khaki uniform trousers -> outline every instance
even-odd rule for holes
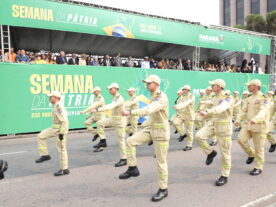
[[[181,118],[177,116],[177,117],[174,118],[172,122],[180,136],[183,136],[185,134],[184,129],[185,128],[186,133],[188,138],[187,139],[187,145],[188,147],[192,147],[194,135],[193,137],[193,131],[194,121],[192,120],[186,120]],[[184,123],[184,127],[183,126]]]
[[[47,139],[50,138],[57,137],[56,142],[56,146],[60,155],[60,161],[61,169],[66,170],[64,169],[68,169],[68,158],[66,146],[66,135],[64,135],[64,138],[61,142],[58,137],[60,129],[48,128],[46,129],[45,129],[41,132],[38,135],[38,148],[40,156],[42,156],[49,155],[48,150],[47,143]]]
[[[254,157],[255,164],[255,168],[258,169],[263,169],[263,165],[265,160],[264,155],[264,149],[265,141],[267,136],[265,133],[261,133],[249,131],[247,130],[246,126],[242,128],[238,137],[237,141],[246,153],[247,153],[248,157]],[[248,142],[251,138],[253,139],[254,147],[256,149],[254,149],[250,146]]]
[[[158,185],[160,189],[167,189],[168,185],[168,171],[167,160],[167,156],[169,145],[169,140],[160,140],[153,138],[153,134],[149,128],[147,127],[127,139],[127,144],[128,166],[132,167],[133,166],[137,166],[136,151],[136,146],[142,145],[151,142],[149,141],[153,141],[156,158],[157,169],[158,175]]]
[[[115,118],[104,118],[98,121],[97,124],[97,133],[99,136],[101,140],[106,138],[104,129],[106,128],[104,127],[114,127],[117,135],[117,140],[119,145],[120,151],[120,158],[123,159],[127,159],[126,148],[125,133],[126,121],[125,117],[121,117],[117,119]]]
[[[231,154],[232,140],[231,135],[227,135],[230,133],[226,133],[222,131],[219,131],[219,126],[216,124],[208,125],[206,125],[198,131],[195,137],[197,142],[202,150],[204,151],[206,155],[209,155],[213,150],[209,144],[208,145],[207,138],[210,137],[216,137],[219,144],[219,146],[221,154],[221,172],[222,176],[227,177],[229,177],[230,173],[231,165]]]
[[[126,131],[129,135],[131,133],[133,134],[137,133],[138,126],[138,122],[139,116],[131,116],[131,115],[127,117],[127,126]],[[128,128],[129,123],[130,125]]]
[[[99,117],[95,116],[91,116],[93,117],[89,117],[84,123],[88,131],[92,134],[96,134],[96,129],[93,128],[92,124],[97,123],[97,121],[98,121],[102,118],[98,116]]]

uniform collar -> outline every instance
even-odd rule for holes
[[[60,101],[57,102],[52,106],[56,107],[60,106]]]
[[[261,91],[259,91],[255,94],[252,95],[254,96],[262,96],[263,95]]]
[[[157,95],[161,93],[159,89],[155,90],[157,91],[151,93],[151,96],[153,96]]]
[[[119,91],[115,96],[114,94],[114,98],[121,96],[120,95]]]

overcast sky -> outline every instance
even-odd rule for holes
[[[219,25],[219,0],[74,0],[79,1],[85,2],[107,6],[135,11],[138,11],[143,13],[152,14],[163,16],[170,17],[198,22],[205,24],[212,24]]]

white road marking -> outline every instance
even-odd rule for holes
[[[276,192],[272,193],[257,199],[254,201],[253,201],[239,207],[246,207],[255,206],[261,203],[262,202],[264,202],[274,197],[276,197]]]
[[[0,154],[0,156],[5,155],[17,154],[29,152],[27,151],[19,151],[17,152],[13,152]]]

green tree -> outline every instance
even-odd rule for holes
[[[267,13],[266,17],[267,27],[267,33],[269,34],[276,35],[276,10],[273,11],[268,13]]]
[[[246,17],[246,24],[245,28],[248,30],[259,32],[267,33],[265,32],[267,32],[267,24],[266,20],[262,15],[258,14],[251,14]]]
[[[240,29],[245,29],[245,26],[240,24],[238,24],[233,27]]]

